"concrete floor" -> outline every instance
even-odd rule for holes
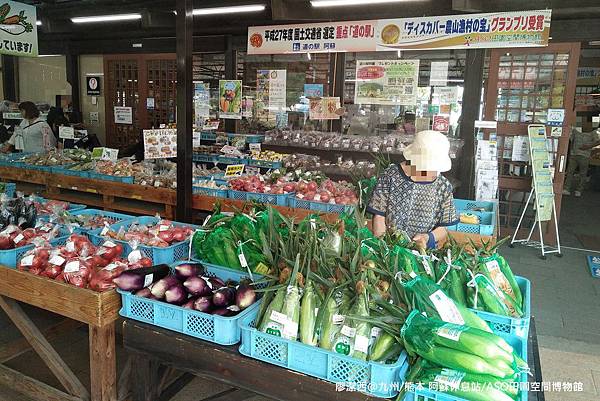
[[[583,392],[546,391],[545,396],[547,401],[585,401],[600,400],[600,279],[591,278],[585,259],[587,253],[578,250],[564,249],[562,258],[552,257],[544,261],[538,258],[538,251],[530,248],[518,247],[512,249],[505,247],[502,251],[515,273],[529,278],[532,283],[532,313],[535,317],[539,343],[543,380],[550,383],[563,382],[582,382]],[[584,233],[598,235],[600,224],[600,192],[588,192],[580,199],[564,197],[561,221],[561,235],[564,245],[577,248],[582,247],[575,234]],[[83,326],[67,336],[52,341],[53,345],[85,385],[89,385],[89,361],[87,345],[87,329]],[[11,368],[16,369],[51,385],[61,388],[53,376],[34,352],[28,352],[5,364]],[[197,377],[171,400],[176,401],[196,401],[225,390],[227,386]],[[0,345],[5,344],[21,336],[4,313],[0,311]],[[32,307],[25,307],[29,315],[40,327],[47,327],[59,321],[59,317]],[[0,387],[0,401],[31,401],[25,397]],[[120,370],[126,357],[124,349],[118,348],[118,365]],[[251,401],[266,401],[266,399],[256,396]]]

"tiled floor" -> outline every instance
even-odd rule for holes
[[[544,382],[581,382],[584,389],[580,392],[546,392],[545,396],[547,401],[587,401],[600,400],[600,279],[592,279],[586,264],[586,252],[564,249],[562,258],[551,257],[545,261],[538,259],[538,251],[529,248],[517,247],[512,249],[505,247],[502,251],[515,273],[529,278],[532,283],[532,313],[535,317],[538,337],[543,378]],[[561,222],[561,233],[565,246],[581,247],[574,233],[598,234],[600,225],[600,193],[585,193],[581,199],[564,198]],[[89,386],[89,375],[87,341],[87,330],[82,327],[71,332],[68,336],[52,341],[52,343],[84,384]],[[53,375],[33,352],[29,352],[5,364],[53,386],[59,386]],[[196,401],[225,390],[226,386],[198,377],[172,399],[175,401]],[[4,314],[0,312],[0,345],[18,338],[19,334]],[[58,317],[27,306],[26,311],[40,327],[46,327],[58,321]],[[30,400],[0,386],[0,401],[28,401]],[[119,347],[119,368],[123,365],[125,354]],[[257,396],[251,401],[266,401]]]

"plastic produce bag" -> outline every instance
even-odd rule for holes
[[[523,307],[523,298],[520,289],[512,272],[506,260],[499,254],[496,253],[486,258],[480,258],[478,262],[478,269],[488,277],[494,284],[497,287],[516,301],[517,305],[521,308]]]

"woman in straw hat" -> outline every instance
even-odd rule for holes
[[[374,214],[373,225],[374,233],[378,236],[383,235],[388,229],[401,231],[408,235],[423,248],[434,248],[448,237],[446,227],[459,223],[453,199],[453,188],[449,181],[439,173],[451,170],[451,160],[449,156],[450,145],[446,136],[440,132],[427,130],[416,133],[414,142],[405,148],[403,154],[406,161],[398,165],[391,165],[379,179],[367,210]]]

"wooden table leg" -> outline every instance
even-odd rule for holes
[[[90,362],[91,386],[91,401],[117,401],[116,359],[115,344],[115,325],[114,322],[101,327],[89,325],[89,332]]]
[[[160,380],[160,364],[158,361],[136,353],[132,360],[132,401],[157,401],[160,395],[159,392],[158,384]]]

